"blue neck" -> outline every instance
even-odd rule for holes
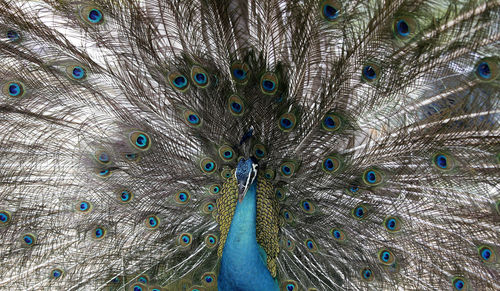
[[[257,290],[279,290],[276,280],[273,279],[267,267],[265,251],[258,245],[256,238],[256,189],[257,182],[255,181],[250,187],[242,203],[237,204],[223,252],[220,271],[218,281],[218,287],[219,291],[238,290],[244,291]]]

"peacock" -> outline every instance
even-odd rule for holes
[[[500,0],[0,0],[0,290],[262,291],[375,290],[500,290]]]

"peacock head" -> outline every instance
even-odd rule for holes
[[[237,179],[239,192],[238,196],[240,204],[242,202],[248,190],[254,181],[257,176],[257,169],[258,165],[253,158],[247,158],[249,159],[241,158],[238,163],[235,173],[235,178]]]

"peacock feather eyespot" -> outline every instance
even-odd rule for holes
[[[219,153],[220,158],[225,162],[229,162],[233,161],[236,157],[235,153],[233,149],[233,148],[228,145],[224,145],[220,147],[218,151]]]
[[[129,134],[129,140],[132,146],[136,149],[141,151],[145,151],[149,149],[151,146],[151,140],[149,136],[149,135],[144,132],[140,131],[134,131]]]
[[[204,203],[203,202],[202,208],[202,212],[205,214],[210,214],[216,209],[216,205],[212,201],[208,201]]]
[[[287,209],[283,209],[282,211],[282,215],[285,221],[285,222],[289,223],[289,224],[294,222],[294,217],[292,213]]]
[[[79,201],[76,205],[76,211],[82,213],[90,213],[93,208],[92,204],[90,202],[86,201]]]
[[[189,233],[182,233],[178,238],[178,244],[183,247],[187,247],[191,245],[192,243],[192,235]]]
[[[369,213],[368,212],[369,210],[368,205],[364,204],[358,204],[357,206],[352,209],[351,213],[354,218],[358,220],[363,220],[367,217]]]
[[[324,117],[321,125],[322,129],[327,131],[330,132],[334,132],[340,130],[343,126],[343,122],[341,118],[341,117],[334,113],[327,113]]]
[[[287,280],[283,281],[281,290],[284,291],[298,291],[298,283],[296,281],[292,280]]]
[[[467,282],[464,277],[458,276],[457,276],[452,279],[453,290],[456,291],[463,291],[468,289],[468,285]]]
[[[137,280],[137,282],[144,284],[147,284],[149,281],[149,277],[145,275],[140,276]]]
[[[413,38],[417,34],[419,29],[417,20],[411,15],[400,15],[394,19],[392,27],[393,34],[395,38],[401,41],[407,41]]]
[[[11,221],[12,217],[10,212],[6,210],[0,210],[0,227],[8,225]]]
[[[268,180],[274,180],[275,176],[275,172],[274,169],[268,168],[264,171],[264,177]]]
[[[281,115],[278,121],[278,125],[281,131],[282,130],[284,132],[289,132],[293,130],[295,128],[297,120],[295,114],[293,113],[285,113]]]
[[[130,291],[146,291],[148,290],[146,286],[144,284],[140,283],[135,283],[131,285],[130,286]]]
[[[363,66],[362,73],[362,80],[368,83],[372,83],[380,79],[380,67],[377,65],[373,63],[368,63]]]
[[[384,176],[383,172],[377,169],[373,168],[368,168],[370,169],[365,170],[363,174],[363,181],[366,185],[371,186],[376,186],[381,184],[384,180]]]
[[[217,286],[217,277],[215,273],[213,272],[206,272],[208,273],[204,273],[201,277],[202,284],[206,287],[213,287]]]
[[[158,216],[154,215],[150,215],[146,217],[144,221],[145,225],[148,229],[157,229],[160,225],[160,220]]]
[[[104,21],[104,16],[102,10],[96,7],[92,6],[85,6],[80,9],[80,15],[83,20],[89,24],[93,25],[98,24],[102,24]]]
[[[8,41],[13,42],[17,42],[21,40],[21,35],[15,30],[8,30],[5,35],[8,40]]]
[[[227,167],[224,167],[222,171],[221,172],[221,177],[224,179],[228,179],[232,177],[233,176],[234,176],[233,172],[234,171]]]
[[[190,194],[189,192],[185,190],[181,190],[181,191],[176,192],[174,196],[175,201],[179,204],[181,204],[183,205],[188,203],[190,199]]]
[[[112,284],[119,284],[121,282],[120,277],[114,277],[111,281]]]
[[[200,88],[206,88],[210,85],[210,81],[208,75],[208,74],[204,69],[199,66],[193,66],[191,69],[191,81],[192,79],[194,85]]]
[[[397,217],[393,216],[389,216],[384,220],[383,224],[386,230],[391,233],[395,233],[401,230],[401,220]]]
[[[327,0],[322,2],[321,7],[321,14],[324,19],[331,22],[336,21],[339,17],[341,10],[341,4],[339,1],[335,0]]]
[[[162,288],[158,286],[149,286],[149,291],[162,291]]]
[[[312,239],[309,238],[304,241],[304,243],[308,251],[313,252],[317,252],[318,250],[318,248],[316,242]]]
[[[101,240],[105,237],[107,233],[107,229],[104,227],[100,226],[96,226],[91,232],[91,237],[96,240]]]
[[[483,246],[478,247],[478,251],[479,255],[483,262],[488,263],[492,263],[496,262],[496,254],[493,248],[489,246],[485,245],[481,245]]]
[[[381,264],[389,266],[393,264],[394,263],[396,259],[394,255],[389,249],[384,248],[380,250],[379,250],[377,255],[378,259]]]
[[[208,158],[203,158],[200,162],[200,168],[202,172],[206,174],[210,174],[214,173],[217,169],[217,165],[213,159],[206,157]]]
[[[333,174],[339,171],[343,164],[341,159],[340,156],[332,154],[333,155],[329,155],[322,160],[321,166],[323,171],[329,174]]]
[[[281,188],[276,188],[275,190],[275,194],[276,198],[280,201],[283,201],[284,200],[286,196],[285,193],[285,189]]]
[[[277,92],[279,84],[278,78],[274,73],[270,72],[265,72],[261,77],[260,82],[261,92],[267,95],[273,95]]]
[[[10,81],[3,85],[2,90],[3,94],[8,97],[12,97],[17,98],[23,97],[25,93],[25,88],[22,82],[16,81]]]
[[[249,68],[247,64],[242,62],[236,61],[231,66],[231,72],[233,80],[237,83],[241,85],[245,85],[248,81],[250,77],[250,73]]]
[[[134,197],[133,193],[126,189],[121,189],[123,190],[118,191],[118,201],[121,203],[126,204],[132,201],[133,197]]]
[[[111,161],[111,159],[108,153],[102,150],[97,150],[94,155],[94,156],[98,163],[105,165],[110,163]]]
[[[453,169],[455,164],[454,160],[452,156],[446,153],[442,152],[435,153],[432,159],[433,165],[438,169],[444,171],[448,171]]]
[[[50,278],[56,280],[62,278],[64,274],[64,272],[63,270],[59,268],[54,268],[56,269],[52,269],[50,273]]]
[[[37,240],[37,238],[35,234],[31,233],[26,233],[21,237],[21,241],[24,247],[31,247],[36,244]]]
[[[252,151],[255,157],[260,160],[266,158],[267,154],[267,150],[265,146],[262,144],[259,143],[254,145]]]
[[[139,160],[140,156],[139,154],[135,153],[125,153],[124,155],[126,160],[133,162],[135,162]]]
[[[110,169],[98,169],[96,173],[97,173],[98,177],[103,178],[107,178],[111,176],[112,172]]]
[[[281,176],[288,178],[292,177],[296,172],[298,169],[298,163],[294,161],[286,161],[282,162],[279,168]]]
[[[171,86],[176,90],[180,92],[185,92],[189,87],[189,82],[187,78],[183,75],[177,72],[173,72],[168,75],[168,79]]]
[[[347,187],[345,191],[346,191],[347,194],[353,196],[359,194],[361,189],[360,189],[358,185],[351,185]]]
[[[479,61],[476,65],[475,72],[477,78],[481,81],[488,82],[497,79],[497,78],[499,74],[499,65],[498,61],[494,58],[488,57],[489,58],[484,58]]]
[[[228,99],[228,101],[227,105],[230,113],[233,115],[238,117],[243,115],[245,112],[245,105],[243,101],[239,96],[235,95],[231,95]]]
[[[346,237],[344,231],[339,228],[332,228],[330,231],[330,233],[334,240],[341,242],[345,241]]]
[[[312,214],[315,213],[316,209],[315,205],[309,200],[303,200],[300,202],[300,206],[303,211],[308,214]]]
[[[222,188],[221,187],[219,184],[214,184],[209,186],[209,190],[208,190],[210,194],[214,195],[218,195],[220,192]]]
[[[218,238],[217,236],[213,234],[210,234],[205,237],[205,244],[206,244],[208,248],[213,248],[217,246],[218,242]]]
[[[195,127],[199,127],[202,125],[202,121],[200,116],[198,114],[191,110],[185,110],[183,113],[184,121],[188,126]]]
[[[360,275],[362,280],[366,282],[370,282],[374,280],[375,278],[373,272],[370,268],[366,267],[362,269],[361,268]]]
[[[77,81],[81,81],[86,79],[87,75],[87,69],[82,66],[78,65],[71,65],[66,67],[66,74],[72,79]]]
[[[288,251],[292,253],[295,248],[295,242],[293,240],[289,239],[283,239],[282,242],[283,247]]]

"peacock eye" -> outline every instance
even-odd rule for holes
[[[277,92],[278,88],[278,84],[279,84],[277,76],[273,73],[271,72],[267,72],[262,75],[261,80],[261,92],[267,95],[273,95]]]
[[[192,79],[194,85],[200,88],[207,88],[210,83],[209,82],[208,74],[207,73],[202,67],[198,66],[193,66],[191,70],[191,81]]]
[[[323,2],[321,6],[321,14],[324,19],[330,22],[336,21],[339,17],[341,10],[341,4],[339,1],[335,0],[328,0]]]
[[[234,62],[231,66],[231,71],[233,79],[236,83],[243,85],[247,83],[249,79],[250,75],[249,66],[245,63],[237,61],[238,62]]]

